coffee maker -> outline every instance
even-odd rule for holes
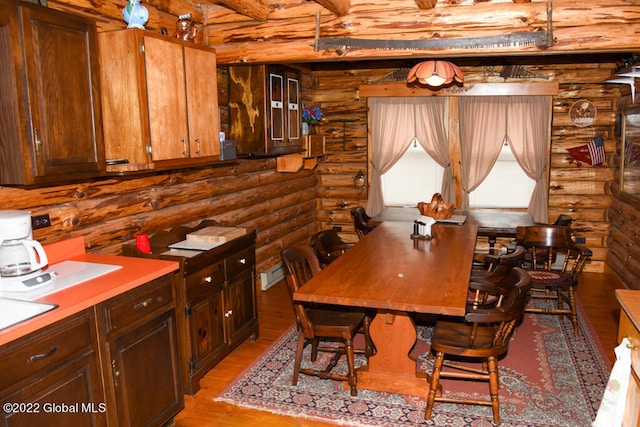
[[[0,210],[0,292],[19,292],[29,290],[35,286],[44,285],[54,280],[51,274],[42,272],[41,269],[47,266],[48,260],[45,252],[41,244],[32,238],[31,213],[27,211],[11,210]]]

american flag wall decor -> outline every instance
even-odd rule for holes
[[[587,144],[567,149],[571,157],[569,164],[576,162],[577,166],[581,166],[582,163],[586,163],[592,166],[600,166],[606,161],[606,155],[604,147],[604,141],[602,135],[599,135]]]

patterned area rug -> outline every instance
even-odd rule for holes
[[[571,322],[558,316],[524,314],[524,319],[510,345],[508,354],[500,363],[500,405],[502,426],[589,426],[595,417],[610,372],[611,366],[582,309],[580,315],[580,338],[574,338]],[[297,386],[291,386],[297,332],[294,326],[286,332],[244,372],[214,399],[243,407],[268,411],[274,413],[352,426],[493,426],[491,407],[436,403],[431,420],[424,420],[425,399],[418,397],[376,392],[360,389],[355,398],[337,382],[301,375]],[[484,400],[488,394],[488,384],[442,380],[444,394],[450,396],[481,396]],[[431,364],[427,357],[433,327],[426,324],[418,324],[418,340],[411,354],[417,358],[419,369],[430,372]],[[311,364],[307,352],[302,365]],[[356,362],[362,365],[366,361],[361,358]],[[335,369],[345,369],[340,365]]]

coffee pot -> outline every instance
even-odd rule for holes
[[[36,271],[47,266],[48,260],[45,251],[40,243],[32,239],[31,213],[27,211],[11,210],[0,210],[0,279],[25,275]]]

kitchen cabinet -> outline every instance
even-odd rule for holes
[[[111,299],[96,306],[99,335],[105,337],[102,346],[104,356],[102,361],[110,410],[109,415],[109,425],[122,426],[164,425],[184,407],[181,378],[172,282],[172,276],[167,275]]]
[[[193,227],[177,226],[167,231],[160,231],[150,236],[151,253],[147,254],[140,251],[133,245],[123,245],[123,255],[174,260],[180,263],[180,268],[175,274],[179,335],[181,351],[184,392],[191,395],[200,390],[199,381],[207,372],[247,338],[255,339],[258,335],[258,324],[255,277],[255,251],[256,231],[248,228],[245,234],[221,244],[209,250],[197,251],[171,250],[168,246],[186,239],[187,234],[211,226],[219,226],[215,221],[206,220]]]
[[[0,358],[4,366],[0,372],[0,400],[2,404],[2,425],[7,426],[64,425],[103,426],[107,424],[106,413],[107,408],[103,391],[98,352],[94,313],[92,309],[87,309],[81,312],[28,335],[0,348]],[[12,406],[14,411],[8,411]]]
[[[623,427],[640,427],[640,413],[637,408],[640,408],[640,290],[623,290],[617,289],[616,296],[621,305],[622,309],[620,313],[620,318],[618,334],[618,342],[621,342],[624,337],[628,338],[632,347],[631,355],[632,367],[627,395],[627,399],[622,424]]]
[[[278,155],[302,151],[301,124],[302,104],[300,96],[300,72],[282,65],[240,65],[229,67],[229,105],[230,139],[237,140],[237,151],[239,156],[258,155]]]
[[[91,178],[104,174],[105,164],[97,49],[97,38],[95,22],[83,17],[50,9],[39,5],[8,0],[0,0],[0,81],[0,184],[15,185],[37,185],[60,184],[74,180]]]
[[[216,59],[214,50],[205,46],[137,29],[99,33],[98,40],[103,86],[103,116],[107,165],[107,172],[153,169],[165,167],[195,165],[219,160],[220,154],[219,125]]]

